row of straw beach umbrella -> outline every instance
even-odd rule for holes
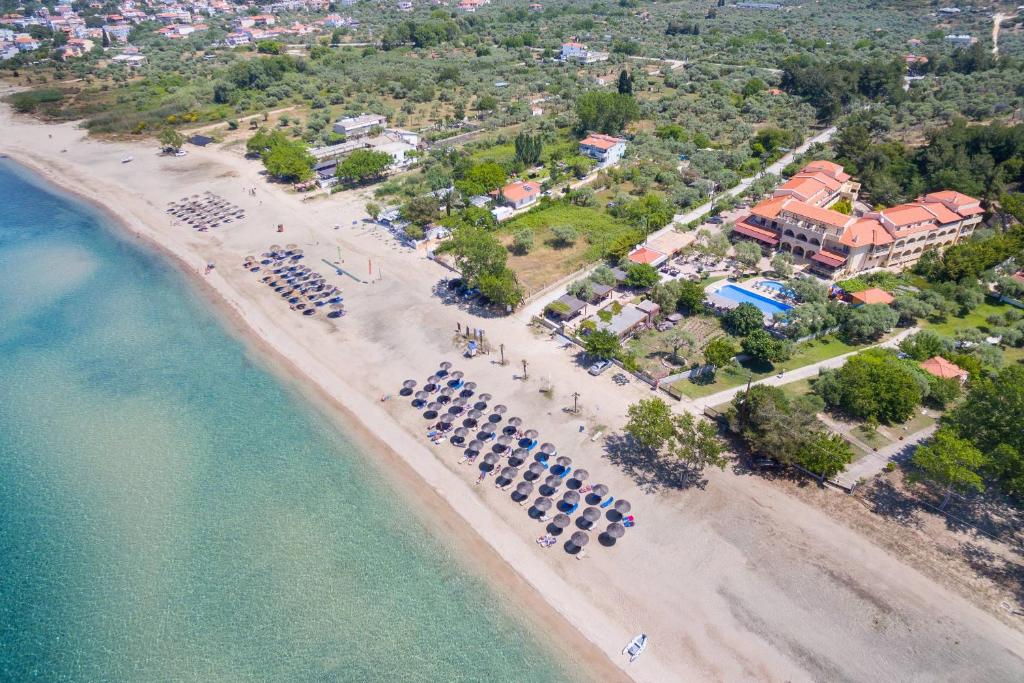
[[[521,473],[521,467],[529,461],[539,435],[534,429],[521,431],[522,421],[520,417],[509,417],[502,426],[507,407],[498,403],[486,412],[492,395],[476,392],[476,383],[463,381],[464,373],[452,369],[452,363],[445,361],[417,392],[417,380],[404,380],[400,395],[413,397],[412,404],[446,433],[451,430],[449,438],[453,445],[464,448],[462,461],[474,461],[482,452],[481,478],[497,469],[495,487],[505,490],[512,486]],[[559,511],[550,519],[549,529],[559,533],[572,525],[572,514],[581,502],[587,503],[576,522],[579,529],[569,538],[569,543],[577,553],[589,542],[589,535],[603,515],[602,508],[615,501],[608,515],[610,523],[602,533],[610,545],[625,534],[626,527],[620,521],[632,508],[627,500],[605,499],[609,492],[607,485],[595,484],[584,496],[579,490],[590,477],[585,469],[572,470],[572,458],[557,455],[555,444],[542,443],[516,486],[512,497],[524,507],[536,490],[539,495],[529,508],[530,515],[546,521],[548,512],[554,507]],[[568,488],[557,503],[554,498],[564,483]],[[488,441],[494,438],[491,450],[484,453]],[[522,437],[514,448],[513,437],[518,434]],[[507,465],[498,469],[503,458],[507,458]],[[566,479],[577,485],[569,488]],[[461,426],[453,426],[461,419]]]
[[[346,314],[340,290],[335,286],[327,282],[323,275],[300,263],[305,254],[297,245],[291,244],[282,246],[275,244],[258,257],[253,255],[246,256],[242,266],[253,273],[266,273],[260,277],[260,281],[269,286],[290,304],[290,308],[306,316],[315,315],[320,308],[327,308],[327,318],[337,318]]]

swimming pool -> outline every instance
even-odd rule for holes
[[[750,303],[759,309],[768,316],[773,316],[777,313],[783,313],[793,308],[790,305],[780,302],[739,286],[728,284],[715,291],[715,293],[726,299],[740,303]]]
[[[786,284],[782,282],[771,280],[761,280],[759,284],[780,294],[791,298],[795,296],[793,290],[786,286]]]

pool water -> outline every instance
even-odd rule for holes
[[[781,295],[793,298],[796,293],[782,282],[771,280],[760,280],[760,285],[776,292]]]
[[[744,288],[730,284],[717,289],[716,293],[726,299],[740,303],[748,303],[753,305],[759,309],[768,316],[773,316],[777,313],[784,313],[790,310],[792,306],[783,303]]]

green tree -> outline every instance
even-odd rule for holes
[[[366,202],[365,209],[368,215],[375,221],[377,220],[382,211],[382,207],[378,204],[374,202]]]
[[[482,295],[491,302],[502,306],[513,307],[517,306],[523,299],[523,290],[519,285],[512,269],[505,268],[495,272],[483,272],[474,280]]]
[[[672,357],[679,363],[683,363],[684,359],[679,356],[679,350],[685,347],[688,351],[692,351],[696,346],[696,340],[693,334],[679,326],[671,328],[665,335],[664,340],[672,350]]]
[[[901,360],[891,350],[874,348],[852,356],[840,369],[822,371],[813,389],[830,406],[839,408],[854,417],[862,419],[873,418],[882,422],[903,423],[909,418],[928,390],[927,381],[914,362]]]
[[[551,229],[553,236],[552,245],[556,248],[565,248],[573,245],[578,236],[578,232],[575,227],[568,225],[555,226]]]
[[[643,399],[629,406],[627,410],[628,421],[624,430],[640,445],[652,451],[660,451],[673,435],[672,411],[668,405],[660,398]]]
[[[734,254],[736,259],[739,263],[747,268],[753,268],[758,265],[762,257],[762,252],[760,247],[755,243],[748,241],[740,241],[734,247]]]
[[[166,128],[161,131],[158,139],[162,149],[177,151],[185,144],[185,137],[172,128]]]
[[[591,273],[590,278],[593,282],[607,286],[614,286],[616,283],[616,278],[611,268],[606,265],[601,264]]]
[[[709,342],[704,349],[704,357],[707,364],[717,369],[725,367],[731,364],[735,355],[739,352],[739,348],[727,337],[718,337]]]
[[[849,312],[842,326],[842,332],[849,340],[857,342],[877,339],[883,334],[893,329],[899,320],[899,314],[892,308],[885,304],[871,304],[855,307]]]
[[[308,180],[313,176],[312,167],[315,160],[302,143],[297,141],[284,141],[276,144],[262,155],[264,165],[269,175],[287,182],[296,182]]]
[[[388,153],[364,149],[353,151],[336,166],[336,176],[344,182],[351,184],[361,184],[380,178],[385,172],[392,162],[392,157]]]
[[[542,140],[539,135],[533,135],[523,132],[517,135],[514,143],[516,160],[526,166],[532,166],[537,164],[540,160],[543,147]]]
[[[795,461],[805,469],[818,475],[824,481],[842,472],[853,459],[854,455],[852,448],[848,442],[837,434],[819,433],[803,442],[795,452]]]
[[[690,468],[700,470],[707,466],[725,467],[727,460],[724,454],[724,444],[718,435],[716,427],[709,421],[698,418],[689,412],[672,415],[673,434],[669,442],[669,453],[685,462]]]
[[[640,111],[638,105],[631,95],[622,94],[617,92],[589,91],[580,95],[576,102],[576,113],[579,120],[578,130],[582,133],[591,130],[613,135],[621,133],[626,125],[640,117]]]
[[[787,360],[790,355],[789,345],[784,341],[776,338],[770,333],[763,329],[756,329],[741,341],[742,350],[749,355],[766,362],[773,363]]]
[[[659,195],[647,192],[643,197],[624,206],[621,214],[634,226],[642,230],[645,235],[658,230],[669,224],[674,216],[674,208]]]
[[[534,235],[532,230],[528,228],[524,228],[516,231],[513,235],[513,250],[518,254],[527,254],[533,248],[534,242]]]
[[[933,357],[943,355],[952,351],[952,345],[947,340],[930,330],[922,330],[902,340],[899,345],[900,350],[917,361],[923,361]]]
[[[433,195],[420,195],[409,200],[401,207],[401,214],[404,219],[418,225],[423,226],[427,225],[436,220],[440,217],[440,210],[439,201]]]
[[[628,71],[624,69],[619,74],[617,85],[617,90],[619,94],[628,95],[633,95],[633,80]]]
[[[587,335],[584,341],[584,349],[586,353],[592,357],[603,359],[609,359],[617,357],[621,352],[622,349],[620,340],[613,332],[606,330],[598,330]]]
[[[930,441],[918,447],[912,457],[913,464],[922,470],[925,476],[945,487],[946,494],[939,509],[945,509],[954,491],[972,491],[983,492],[984,482],[979,472],[986,463],[984,454],[965,439],[959,438],[950,429],[940,428]]]
[[[736,394],[726,414],[731,431],[739,435],[750,450],[786,463],[794,462],[796,452],[804,443],[823,431],[823,425],[817,420],[817,414],[825,406],[820,399],[812,395],[792,399],[779,387],[763,384],[759,384]]]
[[[567,288],[567,292],[571,295],[583,301],[590,301],[593,296],[592,282],[588,279],[582,279],[572,282]]]
[[[1003,491],[1024,498],[1024,431],[1021,427],[1024,423],[1024,366],[1014,365],[1000,370],[993,378],[972,374],[969,391],[964,402],[950,413],[944,423],[959,436],[969,440],[989,457],[987,472],[998,484]],[[957,357],[953,360],[962,367],[966,367],[965,359]]]
[[[774,255],[770,263],[772,270],[779,276],[783,278],[788,278],[792,276],[793,270],[793,257],[786,253],[781,252]]]
[[[501,187],[506,183],[507,173],[498,163],[486,162],[475,165],[468,170],[462,180],[456,182],[456,186],[462,194],[468,196],[485,194]]]
[[[812,278],[789,279],[787,286],[794,294],[798,301],[807,303],[814,302],[823,303],[828,301],[829,290],[828,286]]]
[[[637,289],[647,289],[654,286],[659,280],[658,270],[648,264],[631,263],[625,268],[626,276],[625,284],[630,287]]]
[[[498,274],[505,270],[507,259],[507,250],[489,230],[475,225],[462,225],[455,228],[450,239],[444,241],[437,249],[437,253],[450,253],[455,257],[456,263],[464,278],[473,283],[483,274]]]
[[[762,311],[752,304],[743,302],[733,309],[725,313],[722,318],[722,325],[729,333],[738,336],[750,335],[753,331],[764,328],[764,315]]]

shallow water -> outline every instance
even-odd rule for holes
[[[6,162],[0,162],[0,494],[0,680],[90,681],[255,680],[552,681],[569,675],[516,617],[405,509],[399,496],[344,435],[262,367],[168,263],[105,227],[92,210],[42,187]]]

